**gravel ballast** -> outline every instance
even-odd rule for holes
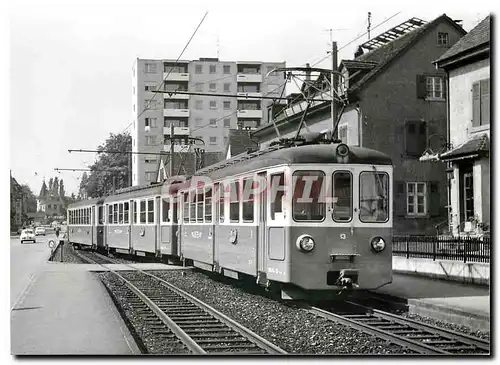
[[[334,323],[322,318],[314,316],[300,309],[291,307],[263,296],[249,293],[238,287],[213,280],[198,272],[188,271],[184,273],[177,271],[163,271],[154,273],[208,304],[291,354],[370,354],[374,355],[387,354],[408,354],[412,352],[394,344],[340,324]]]

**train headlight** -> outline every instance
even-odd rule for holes
[[[371,241],[371,246],[372,250],[376,252],[380,252],[384,250],[386,246],[386,244],[385,240],[381,237],[374,237]]]
[[[346,157],[349,153],[349,148],[346,144],[342,143],[338,145],[336,149],[336,154],[341,157]]]
[[[297,238],[296,245],[299,250],[305,252],[310,252],[314,249],[315,245],[315,242],[313,238],[309,235],[302,235]]]

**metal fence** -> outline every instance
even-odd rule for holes
[[[427,258],[435,260],[452,260],[466,262],[479,262],[490,263],[490,236],[478,237],[474,237],[466,236],[462,237],[442,236],[417,236],[408,235],[404,236],[393,236],[393,256],[405,256],[408,258]]]

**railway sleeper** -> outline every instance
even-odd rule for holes
[[[241,343],[243,344],[251,342],[247,339],[245,338],[241,338],[239,339],[204,339],[196,340],[195,342],[199,344],[206,343],[217,343],[221,344],[230,343]]]
[[[191,334],[190,337],[194,339],[195,338],[203,338],[207,337],[220,338],[231,338],[242,337],[239,333],[231,332],[232,333],[222,334],[217,333],[211,334]]]
[[[458,341],[448,340],[435,340],[429,339],[429,341],[422,341],[425,342],[427,344],[438,345],[451,344],[455,344],[459,345],[462,343]]]
[[[470,351],[475,351],[479,349],[473,346],[445,346],[443,347],[438,347],[442,350],[450,352],[461,351],[465,350]]]
[[[198,330],[205,329],[225,329],[229,328],[224,324],[220,323],[214,323],[201,328],[200,329],[199,324],[184,324],[182,325],[182,329],[193,329]]]
[[[249,344],[249,345],[228,346],[221,346],[213,345],[203,346],[201,347],[205,350],[227,350],[228,348],[232,350],[244,349],[255,348],[259,348],[259,347],[253,344]]]

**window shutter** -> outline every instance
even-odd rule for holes
[[[480,80],[480,125],[486,125],[490,123],[490,79]]]
[[[417,75],[417,79],[416,82],[417,88],[416,92],[417,94],[417,98],[420,98],[425,99],[427,95],[427,91],[426,76],[422,75]]]
[[[394,215],[397,216],[405,216],[407,211],[407,207],[406,206],[407,202],[406,195],[406,183],[403,181],[395,181],[394,184],[395,189],[394,190],[395,194],[394,195],[394,203],[393,201],[394,209]]]
[[[410,156],[415,156],[417,153],[418,136],[419,132],[418,127],[418,123],[412,122],[407,122],[405,128],[405,150],[407,155]]]
[[[473,84],[472,91],[472,123],[473,127],[476,127],[480,125],[480,83],[478,82]]]
[[[429,214],[432,217],[439,216],[440,214],[441,207],[439,189],[439,181],[430,181],[428,185],[428,203],[427,203]]]
[[[417,154],[420,155],[424,152],[427,147],[427,123],[425,122],[420,122],[418,125],[418,133],[417,138],[418,136]]]
[[[443,77],[441,78],[442,82],[442,96],[445,100],[447,96],[447,85],[448,81],[446,77]]]

